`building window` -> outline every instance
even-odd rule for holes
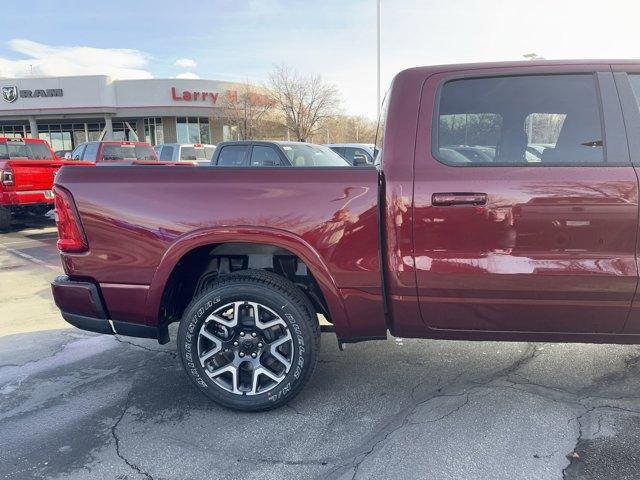
[[[164,144],[164,138],[162,120],[160,117],[152,117],[143,119],[144,125],[145,141],[153,145]]]
[[[23,138],[27,136],[29,130],[27,126],[23,125],[0,125],[0,136],[4,137],[13,138]]]
[[[211,143],[209,119],[205,117],[177,117],[177,139],[178,143],[202,143],[207,144]]]
[[[88,133],[87,124],[83,123],[78,123],[74,124],[38,124],[39,138],[47,141],[54,151],[61,150],[72,150],[78,145],[86,141]],[[104,124],[101,124],[101,128],[104,128]],[[99,135],[101,130],[96,133]]]

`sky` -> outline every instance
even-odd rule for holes
[[[275,64],[285,64],[303,74],[318,74],[340,89],[344,113],[374,118],[376,114],[376,0],[183,0],[176,2],[138,0],[76,1],[23,1],[4,7],[0,22],[0,76],[108,74],[115,78],[200,78],[264,83]],[[522,60],[524,54],[534,53],[548,59],[640,58],[638,35],[639,1],[630,0],[381,0],[381,84],[384,93],[396,72],[412,66],[485,61]]]

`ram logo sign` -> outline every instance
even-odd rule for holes
[[[11,103],[15,101],[17,99],[18,95],[18,90],[16,86],[5,86],[1,88],[2,98],[7,102]]]
[[[17,86],[3,86],[1,89],[2,98],[7,102],[11,103],[15,101],[19,98],[23,99],[36,98],[61,97],[63,96],[63,89],[53,88],[55,89],[21,89],[19,90]]]

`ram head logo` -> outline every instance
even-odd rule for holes
[[[18,95],[18,90],[16,86],[5,86],[1,88],[2,98],[6,101],[10,103],[13,102],[17,99]]]

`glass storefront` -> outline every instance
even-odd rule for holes
[[[63,150],[71,150],[81,143],[101,140],[104,134],[105,124],[104,119],[95,119],[95,121],[88,120],[65,123],[61,121],[51,120],[38,121],[38,137],[48,142],[54,151]],[[176,142],[181,143],[194,143],[211,144],[213,139],[212,126],[208,117],[176,117]],[[142,119],[144,130],[144,137],[139,140],[155,145],[165,143],[166,139],[162,117],[148,117]],[[117,141],[139,141],[136,129],[138,119],[117,120],[113,119],[112,123],[113,133],[113,139]],[[21,123],[12,124],[0,125],[0,136],[9,137],[26,137],[30,136],[29,124]],[[223,125],[220,132],[225,140],[238,139],[238,133],[236,126]]]
[[[95,123],[51,124],[38,124],[39,138],[47,141],[51,146],[54,151],[61,150],[71,150],[81,143],[88,141],[99,141],[105,127],[105,122],[97,122]],[[129,122],[112,122],[114,140],[126,141],[137,141],[138,137]]]
[[[154,117],[150,118],[144,118],[144,125],[145,141],[153,145],[164,144],[164,133],[163,129],[162,120],[160,117]]]
[[[198,143],[211,144],[211,137],[209,119],[205,117],[177,117],[177,143]]]

